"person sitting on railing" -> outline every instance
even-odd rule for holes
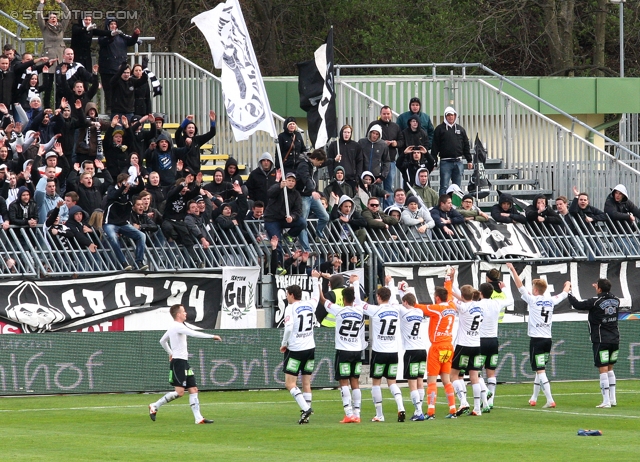
[[[435,227],[444,234],[450,236],[455,235],[453,225],[460,225],[466,222],[464,218],[457,210],[453,208],[451,196],[444,194],[439,197],[439,198],[437,207],[433,207],[430,212],[432,217],[435,222]]]
[[[19,227],[28,227],[35,228],[38,223],[38,210],[36,202],[32,198],[32,193],[26,186],[22,186],[18,192],[18,199],[10,204],[8,208],[8,215],[10,224]]]
[[[281,175],[275,168],[273,158],[270,153],[265,152],[258,158],[259,166],[250,172],[249,176],[245,185],[247,187],[249,200],[260,201],[264,203],[268,203],[268,189],[272,186],[280,181]]]
[[[331,142],[327,150],[327,158],[333,160],[333,171],[336,172],[338,167],[342,167],[344,176],[343,180],[347,182],[354,190],[357,187],[362,175],[364,167],[364,156],[362,148],[359,143],[355,142],[352,138],[353,130],[350,125],[344,125],[340,131],[339,140]],[[352,197],[354,196],[345,192],[348,196]]]
[[[472,195],[468,194],[462,197],[461,207],[456,210],[464,217],[465,221],[473,221],[484,222],[488,221],[489,217],[486,213],[482,212],[477,206],[474,206],[474,199]]]
[[[587,223],[591,223],[599,221],[606,221],[607,217],[606,213],[594,207],[589,204],[589,195],[585,192],[580,192],[574,185],[573,190],[575,196],[569,208],[569,213],[573,216],[578,217]]]
[[[543,224],[546,225],[562,225],[563,221],[553,209],[549,206],[547,198],[544,194],[539,194],[535,196],[532,204],[526,207],[525,211],[525,215],[528,222],[538,224],[533,228],[535,229]]]
[[[414,192],[421,198],[423,204],[428,208],[436,206],[438,202],[438,193],[434,189],[429,186],[429,172],[427,168],[419,168],[415,174],[415,180],[413,188],[410,195]]]
[[[636,224],[637,218],[640,218],[640,209],[633,202],[628,199],[628,193],[626,188],[623,184],[619,184],[614,187],[612,191],[607,197],[605,202],[604,211],[614,223],[618,225],[619,229],[625,229],[620,227],[620,224],[625,223],[632,229],[636,228],[632,225]]]
[[[283,122],[284,131],[278,135],[278,141],[283,164],[283,174],[296,171],[297,165],[300,159],[301,154],[309,152],[309,149],[305,146],[302,134],[298,130],[295,117],[288,117]],[[277,169],[281,169],[280,162],[280,158],[276,156],[275,165]]]
[[[186,147],[186,151],[183,157],[185,167],[190,168],[193,172],[198,173],[201,167],[201,153],[202,145],[204,145],[216,135],[216,113],[210,109],[209,114],[210,127],[209,131],[201,135],[198,135],[198,129],[194,122],[194,115],[188,115],[175,132],[175,138],[176,146],[180,148]]]
[[[94,242],[94,229],[89,224],[89,214],[80,207],[76,205],[69,210],[69,220],[67,220],[66,225],[70,230],[74,238],[80,247],[81,248],[85,248],[89,250],[94,254],[98,248],[98,243]]]
[[[428,209],[420,204],[420,201],[417,197],[413,196],[406,199],[406,206],[401,215],[401,223],[406,233],[415,238],[420,238],[421,235],[426,236],[430,236],[429,230],[434,228],[437,225]]]
[[[302,217],[307,221],[311,212],[318,220],[316,231],[316,237],[318,241],[327,243],[324,234],[324,230],[329,220],[329,216],[320,201],[320,195],[318,191],[318,169],[328,164],[325,152],[321,149],[316,149],[308,155],[304,154],[301,155],[296,171],[296,188],[301,195],[303,207]]]
[[[393,239],[395,234],[389,234],[389,229],[397,225],[399,221],[395,218],[391,217],[381,210],[381,200],[377,197],[370,197],[367,206],[367,210],[362,211],[362,216],[367,222],[367,227],[371,234],[373,234],[374,238],[380,240],[386,240]]]
[[[491,212],[491,217],[496,221],[502,223],[526,223],[527,219],[524,215],[518,212],[515,208],[513,198],[510,194],[504,193],[499,196],[498,203],[493,205]]]
[[[367,221],[355,210],[354,201],[346,195],[342,195],[331,211],[330,218],[334,221],[334,225],[338,227],[338,232],[342,240],[351,240],[355,237],[362,245],[366,239],[366,234]],[[331,195],[336,199],[335,194]],[[353,237],[351,229],[355,235]]]
[[[375,183],[375,176],[369,170],[362,173],[358,186],[355,191],[359,202],[359,209],[364,211],[370,197],[378,197],[382,203],[390,194],[384,190],[380,184]]]
[[[302,214],[302,199],[299,192],[295,189],[296,183],[296,174],[293,172],[288,172],[285,176],[286,178],[278,184],[271,186],[268,192],[269,197],[269,201],[266,207],[264,217],[265,227],[269,240],[274,235],[278,237],[280,243],[282,239],[282,229],[289,228],[288,234],[290,238],[294,238],[301,235],[302,231],[306,230],[307,223]],[[301,244],[304,250],[310,251],[309,243],[303,241],[301,236]],[[286,194],[288,205],[288,211],[285,202],[285,194]],[[281,249],[279,242],[279,249]]]

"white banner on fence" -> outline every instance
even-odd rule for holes
[[[222,299],[220,315],[220,329],[234,329],[257,328],[257,312],[256,308],[257,288],[257,284],[260,271],[260,267],[224,267],[222,274]]]

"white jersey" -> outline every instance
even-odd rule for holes
[[[364,313],[362,307],[358,306],[349,306],[343,307],[327,300],[325,304],[326,311],[334,316],[336,324],[335,329],[335,346],[336,350],[351,351],[362,351],[365,347]]]
[[[370,335],[373,350],[380,353],[398,353],[398,346],[396,340],[396,336],[399,326],[399,310],[397,304],[370,305],[366,303],[363,306],[364,314],[370,317],[371,322]]]
[[[208,334],[190,329],[181,322],[175,321],[173,323],[160,340],[160,343],[167,353],[175,359],[179,359],[188,360],[187,337],[188,336],[207,339],[212,339],[215,335]]]
[[[399,306],[401,332],[402,336],[403,346],[405,350],[425,350],[425,344],[421,334],[422,323],[424,319],[424,315],[421,309],[415,308],[408,309],[403,306]]]
[[[480,338],[498,338],[498,327],[500,315],[506,307],[513,304],[513,300],[506,298],[497,298],[495,299],[482,299],[475,303],[482,308],[483,317],[483,321],[480,327]]]
[[[554,296],[542,295],[535,296],[529,293],[523,285],[519,289],[522,298],[528,305],[529,316],[528,325],[528,336],[536,338],[552,338],[551,330],[552,322],[552,317],[554,306],[567,298],[568,294],[564,291]]]
[[[456,345],[472,347],[480,347],[480,326],[483,321],[483,314],[482,307],[473,301],[456,301],[456,307],[459,319],[458,330],[456,340]]]
[[[318,279],[313,278],[312,282],[313,286],[313,291],[310,299],[297,301],[287,306],[284,315],[284,331],[282,345],[287,347],[291,351],[302,351],[315,348],[315,344],[313,332],[315,321],[315,313],[319,297],[319,283]]]

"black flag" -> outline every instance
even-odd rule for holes
[[[314,52],[315,59],[297,64],[299,71],[299,83],[300,107],[307,112],[307,117],[310,139],[315,148],[323,148],[331,137],[337,137],[337,126],[335,104],[334,60],[333,45],[333,29],[331,28],[325,43]]]

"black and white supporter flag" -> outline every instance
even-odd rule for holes
[[[337,137],[337,125],[335,103],[334,59],[333,40],[333,28],[331,28],[327,37],[326,42],[315,51],[313,60],[302,62],[297,64],[299,71],[299,83],[300,107],[307,112],[307,117],[310,139],[315,148],[324,148],[330,138]]]

